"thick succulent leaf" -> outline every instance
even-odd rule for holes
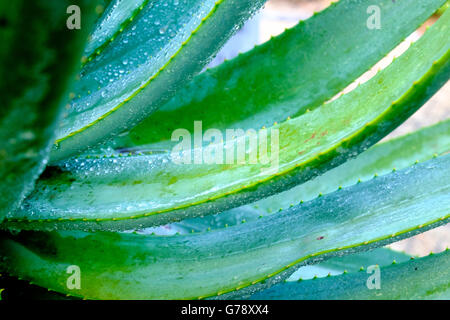
[[[281,122],[304,113],[308,109],[312,110],[333,97],[377,62],[407,36],[411,33],[445,1],[418,1],[365,0],[361,1],[341,0],[313,17],[249,52],[197,76],[168,103],[131,131],[127,135],[115,138],[114,148],[120,150],[138,146],[136,150],[169,150],[176,142],[171,141],[171,132],[178,128],[185,128],[192,132],[194,120],[202,120],[203,131],[213,128],[223,131],[230,128],[253,129],[272,126],[274,122]],[[367,28],[367,8],[372,5],[378,5],[382,19],[382,29],[374,29]]]
[[[362,252],[338,257],[340,256],[333,257],[321,263],[306,266],[299,268],[296,272],[292,274],[287,281],[293,281],[313,279],[325,277],[332,275],[336,275],[355,272],[363,270],[372,265],[385,266],[395,263],[399,263],[407,261],[412,258],[409,255],[386,248],[377,248],[370,251]]]
[[[273,148],[267,164],[259,151],[257,164],[177,164],[170,155],[148,155],[112,158],[87,158],[73,159],[47,171],[28,200],[15,212],[8,215],[9,223],[18,225],[22,228],[48,228],[127,229],[164,223],[183,218],[216,213],[263,198],[290,188],[323,173],[365,150],[400,124],[414,112],[448,80],[450,71],[448,34],[450,26],[450,12],[446,12],[428,32],[404,54],[370,80],[351,92],[325,106],[273,127],[279,131],[279,158]],[[223,144],[212,145],[223,150]]]
[[[200,232],[251,221],[287,208],[302,201],[307,201],[324,194],[332,192],[340,188],[345,187],[383,175],[395,170],[402,169],[412,165],[417,162],[423,162],[436,156],[445,154],[450,152],[450,118],[448,120],[389,141],[377,144],[361,154],[356,158],[348,161],[339,167],[335,168],[316,178],[289,190],[258,201],[252,204],[236,208],[214,215],[198,218],[188,219],[162,227],[144,229],[144,233],[152,232],[159,233],[170,230],[181,233]]]
[[[372,300],[385,299],[450,299],[450,253],[448,249],[442,253],[430,255],[426,257],[384,267],[380,266],[380,289],[369,290],[366,283],[370,275],[365,272],[360,272],[319,279],[297,282],[289,282],[277,285],[264,291],[254,294],[251,299],[282,299],[286,300],[293,299],[320,300],[343,299],[368,299]]]
[[[324,258],[373,248],[446,223],[450,217],[450,183],[450,154],[329,194],[289,209],[277,215],[268,216],[257,221],[210,232],[189,235],[171,236],[144,236],[139,234],[102,232],[88,233],[78,231],[42,232],[23,231],[15,235],[3,234],[0,243],[0,267],[9,273],[48,288],[89,298],[149,299],[154,298],[175,299],[214,296],[246,287],[267,279],[265,286],[280,281],[289,275],[295,268],[285,271],[289,267],[316,262]],[[79,266],[81,273],[81,289],[76,292],[67,289],[67,268],[70,264]],[[261,289],[258,284],[251,289]]]
[[[114,0],[101,17],[96,23],[95,29],[90,36],[84,52],[86,59],[85,63],[89,62],[98,55],[126,28],[146,6],[150,0]]]
[[[51,159],[56,160],[68,157],[84,149],[134,126],[172,96],[178,88],[186,84],[195,73],[199,72],[230,35],[256,10],[261,7],[265,0],[185,0],[175,1],[158,0],[143,2],[141,11],[135,16],[135,10],[127,11],[132,19],[108,45],[100,49],[101,53],[85,65],[74,91],[74,98],[57,135],[57,143],[52,151]],[[122,16],[115,15],[112,19],[122,22]]]
[[[0,6],[0,62],[0,94],[2,101],[0,112],[0,194],[0,222],[6,213],[14,209],[30,190],[34,182],[45,166],[53,139],[55,127],[68,96],[67,87],[74,78],[75,69],[79,64],[85,41],[96,17],[94,1],[81,0],[77,1],[18,1],[1,1]],[[66,21],[70,15],[66,11],[70,5],[78,5],[82,11],[83,15],[81,30],[67,28]]]

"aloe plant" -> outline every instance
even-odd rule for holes
[[[212,298],[261,299],[424,299],[449,297],[448,252],[415,259],[379,247],[448,223],[450,204],[450,120],[386,142],[379,142],[420,108],[448,81],[450,73],[449,52],[450,13],[447,0],[341,0],[269,41],[214,68],[203,70],[227,39],[264,4],[264,0],[159,0],[61,1],[0,3],[1,67],[0,91],[6,106],[0,114],[1,161],[0,240],[1,295],[11,297],[20,289],[31,297],[50,297],[38,288],[75,297],[90,299],[177,299]],[[350,92],[332,99],[391,51],[433,14],[441,16],[416,43],[384,69]],[[82,29],[72,30],[66,26],[67,8],[74,3],[81,9]],[[234,162],[204,162],[206,151],[228,157],[231,144],[233,160],[238,156],[240,142],[245,146],[243,158]],[[365,267],[381,267],[382,288],[369,288]],[[368,6],[378,7],[382,23],[380,29],[367,27]],[[184,150],[173,136],[180,129],[189,140]],[[307,278],[311,264],[326,277]],[[70,269],[79,275],[78,285],[70,286]],[[197,141],[199,125],[211,139]],[[227,135],[229,130],[240,128],[244,134]],[[254,136],[267,138],[251,146]],[[251,153],[270,146],[269,153]],[[192,161],[179,164],[177,156]]]

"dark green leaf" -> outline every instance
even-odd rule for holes
[[[0,2],[0,96],[2,100],[0,111],[0,222],[4,215],[13,210],[32,188],[34,182],[45,166],[54,137],[54,131],[61,112],[68,97],[68,86],[75,76],[74,71],[79,64],[85,41],[96,17],[95,8],[96,1],[81,0],[73,1],[60,0],[38,1],[27,1],[16,0]],[[82,12],[81,30],[67,28],[66,22],[70,16],[66,11],[70,5],[78,5]]]

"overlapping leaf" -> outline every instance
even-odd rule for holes
[[[215,215],[199,218],[187,219],[169,226],[154,228],[149,228],[143,231],[145,233],[154,232],[158,234],[165,232],[179,233],[200,232],[220,228],[254,220],[267,215],[272,214],[296,204],[334,191],[340,188],[348,186],[380,176],[395,170],[402,169],[412,165],[417,162],[426,161],[436,156],[445,154],[450,151],[450,119],[429,127],[376,145],[361,154],[355,159],[350,160],[338,167],[331,170],[316,178],[289,190],[258,201],[253,204],[239,207]]]
[[[85,58],[85,63],[89,62],[103,51],[125,28],[129,24],[133,21],[140,12],[146,8],[150,0],[131,0],[126,1],[122,0],[117,0],[108,6],[106,10],[97,22],[96,27],[90,36],[84,52]]]
[[[310,179],[338,165],[368,148],[396,127],[417,109],[448,80],[450,71],[449,46],[446,36],[450,26],[450,15],[448,11],[427,33],[404,54],[376,76],[350,93],[322,107],[273,127],[279,131],[279,151],[276,165],[268,169],[262,160],[252,165],[176,164],[170,155],[149,155],[112,158],[82,158],[68,161],[48,171],[40,181],[35,191],[19,210],[8,216],[10,225],[22,219],[21,228],[52,228],[56,226],[63,228],[129,228],[162,223],[191,216],[217,213],[285,190]],[[271,156],[278,153],[272,149]]]
[[[74,98],[57,134],[57,142],[51,156],[52,160],[59,160],[73,155],[105,139],[132,127],[151,113],[162,103],[168,100],[178,88],[186,84],[195,73],[199,72],[230,35],[256,10],[261,7],[265,0],[252,1],[248,0],[183,0],[175,1],[158,0],[154,1],[144,1],[134,10],[128,10],[138,3],[134,2],[117,1],[113,3],[121,8],[112,7],[109,11],[110,18],[99,22],[99,28],[107,32],[94,32],[93,47],[99,46],[97,42],[108,42],[97,50],[101,52],[85,65],[82,71],[80,80],[74,90]],[[128,12],[126,25],[122,26],[125,17],[123,12],[126,8]],[[119,33],[114,33],[119,24]]]
[[[116,137],[114,147],[120,150],[169,150],[176,142],[170,141],[172,132],[178,128],[184,128],[192,132],[194,121],[202,120],[203,132],[210,128],[218,129],[225,133],[226,129],[258,129],[264,126],[269,127],[275,122],[281,122],[318,107],[338,93],[382,58],[421,24],[445,1],[423,1],[407,0],[399,1],[383,0],[379,1],[367,0],[359,1],[343,0],[333,4],[328,8],[251,51],[197,76],[168,103],[123,137]],[[378,29],[369,28],[367,8],[374,5],[379,8],[382,19],[382,28]]]
[[[257,221],[210,232],[189,235],[171,236],[145,236],[127,233],[87,233],[76,231],[50,232],[22,232],[17,235],[3,234],[0,244],[2,256],[0,265],[6,272],[59,292],[68,292],[66,268],[71,265],[79,265],[83,284],[77,294],[86,298],[147,299],[157,298],[172,299],[214,296],[233,291],[255,284],[254,290],[261,289],[256,284],[267,279],[266,285],[282,280],[290,274],[291,270],[285,271],[288,267],[317,262],[323,258],[372,248],[446,223],[449,219],[450,201],[448,196],[450,189],[449,154],[397,172],[332,193],[289,209],[279,214],[266,217]]]
[[[299,282],[290,282],[278,285],[253,295],[252,299],[305,299],[309,300],[320,299],[368,299],[372,300],[401,299],[450,299],[450,254],[448,250],[442,253],[402,263],[380,268],[380,288],[369,290],[367,286],[369,276],[365,271],[351,274]]]
[[[382,267],[397,263],[405,262],[409,260],[413,257],[404,253],[392,250],[388,248],[377,248],[372,250],[348,255],[342,256],[341,257],[337,256],[324,261],[324,262],[312,265],[308,265],[300,268],[286,280],[287,282],[308,280],[338,275],[348,273],[363,271],[368,267],[375,265]]]
[[[215,70],[204,73],[167,105],[161,114],[189,115],[188,122],[196,118],[196,107],[223,96],[222,105],[243,100],[221,116],[212,115],[210,109],[205,111],[206,129],[215,126],[222,130],[234,124],[246,128],[263,124],[266,119],[283,120],[287,114],[298,117],[273,126],[271,133],[280,130],[280,157],[272,171],[261,173],[265,166],[213,165],[200,164],[176,166],[168,155],[97,158],[84,157],[60,163],[45,172],[35,191],[19,211],[11,214],[3,227],[99,229],[136,227],[216,212],[280,192],[332,168],[361,152],[388,133],[422,105],[449,77],[448,13],[415,45],[401,58],[366,84],[338,100],[306,114],[304,110],[316,108],[356,77],[399,41],[399,37],[410,32],[443,1],[433,0],[413,6],[406,0],[399,5],[389,1],[378,0],[387,24],[393,24],[396,12],[404,11],[404,21],[389,33],[363,30],[360,34],[385,39],[377,47],[359,46],[351,39],[333,39],[342,44],[340,59],[326,59],[326,68],[309,68],[309,73],[320,78],[311,88],[293,68],[285,86],[270,86],[282,75],[277,73],[267,82],[258,83],[265,70],[257,73],[253,59],[271,51],[272,64],[279,66],[297,56],[289,48],[313,48],[300,55],[304,64],[326,57],[331,51],[319,55],[321,44],[311,38],[312,30],[329,36],[319,19],[342,16],[351,3],[355,11],[345,16],[359,27],[364,19],[354,15],[368,3],[343,1],[294,30],[305,37],[297,46],[274,47],[280,39],[296,41],[292,30],[268,44]],[[0,269],[15,276],[63,293],[75,293],[67,288],[67,266],[74,265],[81,267],[82,287],[76,294],[88,298],[179,298],[231,296],[242,297],[287,278],[297,267],[327,258],[373,248],[449,222],[450,154],[346,188],[356,173],[363,180],[374,173],[385,174],[393,166],[402,168],[410,164],[413,157],[423,161],[431,157],[430,144],[436,156],[448,153],[448,122],[376,147],[357,159],[331,171],[321,178],[259,203],[256,209],[267,215],[273,205],[284,207],[294,203],[296,191],[305,201],[314,197],[319,187],[324,194],[336,189],[337,183],[344,188],[255,221],[209,232],[165,237],[126,233],[89,233],[78,231],[1,233],[0,238]],[[85,66],[70,110],[59,133],[61,138],[53,159],[62,159],[132,126],[167,100],[205,61],[188,64],[187,59],[207,58],[219,44],[206,38],[216,32],[227,36],[238,15],[238,23],[263,2],[237,1],[183,1],[184,9],[200,12],[200,16],[180,15],[164,10],[179,3],[116,0],[99,21],[85,51]],[[365,298],[448,298],[448,272],[438,272],[439,266],[447,269],[448,253],[435,257],[382,270],[390,284],[375,294],[360,285],[366,283],[367,275],[353,272],[346,280],[342,275],[334,285],[325,279],[275,286],[254,297]],[[187,41],[174,41],[159,50],[141,31],[136,37],[141,22],[157,11],[166,23],[155,20],[159,33],[170,38],[171,17],[185,18],[190,24],[173,34],[173,38],[187,36]],[[141,128],[148,128],[150,120],[122,140],[129,146],[158,142],[174,122],[144,136]],[[142,43],[167,56],[153,58],[141,57]],[[339,269],[339,263],[354,263],[341,258],[328,260],[321,268]],[[335,74],[337,65],[345,66],[346,75],[334,78],[319,72],[328,69]],[[123,76],[107,73],[126,60]],[[243,78],[252,89],[241,91],[237,86]],[[242,210],[246,217],[248,206],[219,215],[226,216]],[[357,61],[353,67],[346,63],[352,56]],[[313,281],[319,282],[313,293],[310,286]],[[433,134],[441,134],[430,141],[424,141]],[[356,169],[350,174],[345,173],[346,167]],[[187,152],[198,153],[199,145]],[[250,61],[248,69],[239,64]],[[326,87],[315,93],[313,87]],[[366,52],[367,61],[358,57]],[[394,153],[401,156],[392,163]],[[232,68],[243,67],[236,74]],[[222,144],[215,138],[214,147]],[[200,91],[191,90],[199,84]]]
[[[75,69],[79,64],[85,41],[96,17],[95,9],[96,1],[18,1],[1,1],[0,6],[0,61],[0,96],[2,100],[0,111],[0,222],[4,215],[14,209],[32,188],[34,182],[45,166],[54,136],[55,127],[68,96],[67,88],[74,76]],[[66,13],[70,5],[76,5],[83,11],[82,29],[69,30],[65,22],[70,16]]]
[[[315,277],[323,277],[329,275],[341,274],[345,272],[358,272],[362,266],[367,266],[377,264],[380,266],[386,266],[393,263],[398,263],[406,261],[412,257],[408,255],[385,248],[378,248],[373,250],[339,257],[334,257],[316,265],[306,266],[302,267],[289,278],[289,282],[300,277],[303,279],[307,279]],[[6,300],[15,300],[19,299],[48,300],[77,299],[69,294],[65,295],[35,285],[24,280],[18,280],[17,278],[5,275],[0,275],[0,288],[4,288],[4,292],[0,290],[1,297]]]

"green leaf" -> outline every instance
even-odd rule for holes
[[[114,0],[111,5],[108,6],[106,10],[97,22],[96,27],[90,36],[84,52],[86,59],[85,63],[90,61],[102,52],[123,31],[136,17],[148,5],[150,0],[131,0],[126,1],[122,0]]]
[[[447,1],[437,12],[438,15],[442,15],[450,6],[450,2],[447,0]]]
[[[404,54],[370,80],[353,91],[322,107],[273,127],[279,131],[279,152],[272,150],[269,169],[259,151],[257,164],[248,165],[236,164],[177,164],[169,154],[149,155],[98,159],[85,157],[60,163],[58,167],[48,170],[37,186],[34,192],[20,209],[8,216],[8,224],[28,228],[40,228],[126,229],[160,224],[185,218],[221,212],[284,191],[323,173],[365,150],[395,128],[412,114],[448,80],[450,71],[448,34],[450,26],[450,12],[446,12],[428,32]]]
[[[79,64],[84,44],[96,16],[95,7],[96,1],[79,0],[75,1],[2,1],[0,5],[0,17],[2,21],[0,28],[0,61],[0,94],[2,101],[0,112],[0,194],[0,222],[4,215],[13,210],[32,188],[35,180],[45,167],[52,142],[55,137],[53,133],[68,95],[67,89],[74,76],[75,69]],[[66,11],[70,5],[78,5],[83,13],[81,30],[69,30],[65,22],[70,16]]]
[[[333,276],[338,272],[343,273],[344,271],[355,272],[359,270],[361,266],[367,266],[375,264],[382,266],[392,264],[394,259],[398,263],[404,262],[412,257],[386,248],[378,248],[370,251],[339,257],[334,257],[321,263],[316,265],[306,266],[302,267],[289,278],[291,282],[294,276],[296,278],[300,277],[304,280],[316,276],[327,276],[330,271]],[[34,285],[24,280],[19,280],[15,278],[6,276],[0,276],[0,287],[4,288],[2,299],[7,300],[15,300],[19,299],[34,300],[72,300],[76,297],[68,296]]]
[[[315,279],[325,277],[332,275],[336,275],[364,270],[371,265],[387,266],[393,263],[399,263],[407,261],[412,258],[409,255],[386,248],[377,248],[370,251],[363,252],[342,256],[336,256],[317,264],[301,267],[289,277],[288,281],[293,281]]]
[[[261,7],[265,0],[185,0],[175,1],[157,0],[142,3],[142,9],[107,46],[101,49],[101,54],[86,64],[82,71],[80,80],[74,90],[74,98],[57,135],[57,143],[51,154],[52,161],[66,158],[134,126],[150,114],[160,105],[171,97],[178,88],[186,84],[194,74],[198,73],[225,41],[253,12]],[[122,22],[124,16],[115,16],[111,18],[118,23]],[[129,10],[130,19],[134,17],[136,10]],[[124,5],[118,10],[126,10]]]
[[[0,268],[8,273],[59,292],[69,292],[86,298],[105,299],[180,299],[213,296],[230,292],[267,280],[265,286],[281,281],[295,270],[289,267],[319,262],[323,258],[371,249],[449,222],[450,188],[450,154],[329,194],[294,207],[279,214],[265,217],[257,221],[210,232],[189,235],[169,236],[149,236],[127,233],[65,231],[48,233],[24,231],[14,235],[3,234],[0,243]],[[67,289],[67,268],[70,264],[79,266],[81,274],[81,289],[76,291]],[[252,290],[262,288],[256,285]]]
[[[249,52],[197,76],[168,103],[136,127],[132,129],[128,135],[115,138],[114,148],[121,150],[137,146],[130,150],[170,150],[175,143],[171,140],[171,132],[178,128],[185,128],[193,133],[193,121],[202,120],[203,131],[213,128],[223,131],[230,128],[253,129],[272,126],[274,122],[281,122],[304,113],[307,109],[312,110],[332,98],[382,58],[432,14],[444,1],[426,1],[404,0],[395,2],[391,0],[365,0],[361,1],[341,0],[308,20],[302,21],[295,27]],[[368,13],[367,8],[372,5],[378,5],[382,19],[382,29],[376,30],[367,28]]]
[[[170,225],[169,229],[182,233],[199,232],[235,225],[244,221],[248,222],[259,218],[288,208],[292,205],[297,204],[301,201],[307,201],[315,198],[322,194],[326,194],[343,187],[354,185],[360,181],[365,181],[389,173],[394,170],[402,169],[410,166],[417,162],[422,162],[443,154],[450,152],[450,118],[448,120],[389,141],[377,144],[361,154],[356,158],[348,161],[342,165],[329,171],[318,177],[289,190],[261,200],[249,205],[236,208],[215,215],[198,218],[188,219]],[[159,232],[161,229],[150,228],[145,232]],[[164,225],[163,230],[167,232],[168,227]]]
[[[293,299],[320,300],[343,299],[365,299],[376,300],[381,299],[385,300],[414,299],[450,299],[450,254],[448,249],[442,253],[430,255],[426,257],[384,267],[380,266],[380,289],[369,290],[366,283],[372,274],[361,272],[313,280],[280,284],[252,296],[251,299],[282,299],[286,300]]]

